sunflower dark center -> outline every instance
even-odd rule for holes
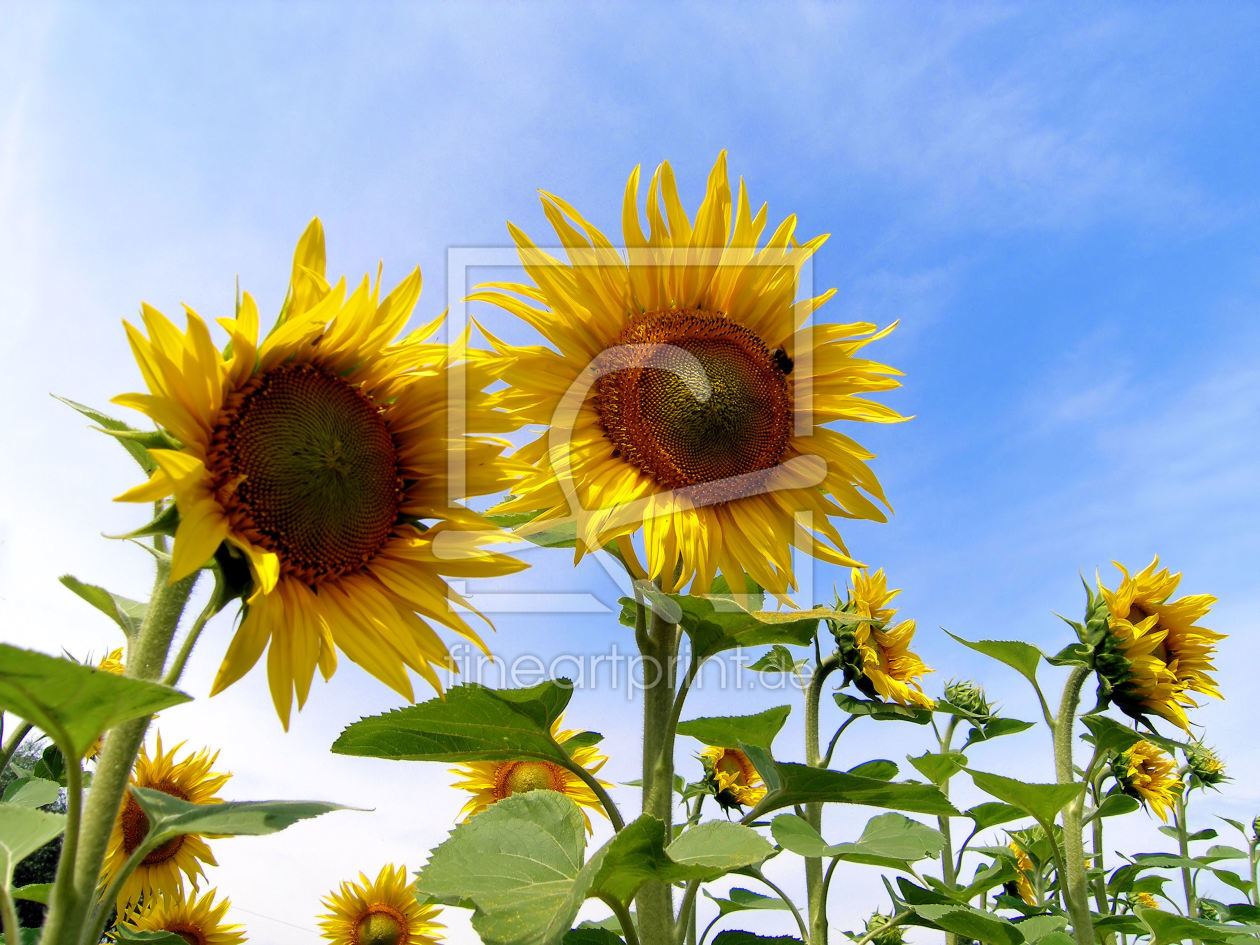
[[[120,815],[124,851],[129,856],[139,848],[149,832],[149,820],[132,794],[128,793],[125,803]],[[143,858],[142,865],[148,866],[165,861],[175,855],[183,843],[184,835],[179,835],[155,848]],[[145,786],[184,800],[188,799],[184,791],[176,785],[166,782]]]
[[[177,935],[190,945],[207,945],[207,938],[201,929],[188,923],[169,923],[164,930]]]
[[[558,790],[563,786],[557,766],[547,762],[511,762],[504,766],[497,775],[496,793],[500,799],[517,794],[543,789]]]
[[[373,904],[358,921],[355,928],[355,945],[399,945],[404,939],[407,933],[407,924],[404,916],[390,906],[383,904]]]
[[[206,458],[218,499],[236,529],[279,557],[282,572],[312,585],[359,570],[380,551],[396,522],[403,491],[396,447],[380,409],[354,386],[312,364],[290,364],[261,373],[227,399]]]
[[[607,369],[595,384],[595,405],[605,433],[615,453],[668,488],[700,485],[767,469],[779,464],[792,432],[790,361],[780,350],[772,353],[755,333],[724,316],[690,309],[647,314],[632,321],[617,340],[620,346],[607,354]]]

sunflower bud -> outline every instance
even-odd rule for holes
[[[867,920],[865,930],[873,945],[902,945],[904,937],[901,927],[888,927],[892,917],[876,912]]]
[[[1213,750],[1198,742],[1191,742],[1185,749],[1186,760],[1190,776],[1191,786],[1206,787],[1213,787],[1229,779],[1224,764]]]
[[[1212,903],[1205,901],[1200,901],[1199,906],[1200,917],[1209,920],[1214,921],[1220,918],[1219,910]]]
[[[1158,904],[1153,895],[1147,892],[1142,891],[1132,894],[1129,898],[1130,905],[1146,908],[1157,908]]]
[[[982,724],[992,719],[993,711],[982,688],[973,681],[965,681],[957,680],[949,683],[945,689],[945,697],[948,702],[967,713],[973,721]]]

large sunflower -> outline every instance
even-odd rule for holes
[[[156,894],[183,896],[185,875],[195,888],[200,877],[204,877],[203,863],[217,865],[213,855],[202,837],[196,834],[183,834],[161,845],[144,857],[133,873],[124,881],[117,898],[117,907],[121,913],[127,905],[149,900]],[[130,784],[154,790],[197,804],[212,804],[223,801],[217,794],[231,775],[212,771],[219,754],[200,750],[176,762],[176,756],[185,743],[180,743],[164,753],[160,733],[156,737],[156,751],[152,757],[144,746],[135,764]],[[102,872],[102,884],[106,885],[118,875],[129,858],[140,846],[149,830],[148,819],[132,794],[128,791],[112,831]]]
[[[1174,807],[1183,785],[1179,779],[1175,759],[1149,741],[1143,740],[1135,744],[1118,758],[1113,767],[1113,773],[1124,792],[1142,801],[1163,821],[1167,822],[1169,809]]]
[[[732,587],[745,587],[744,574],[777,595],[796,587],[790,558],[793,544],[828,562],[853,565],[831,516],[884,520],[882,487],[865,462],[873,454],[824,424],[838,420],[893,422],[904,418],[863,395],[899,386],[893,369],[857,356],[866,344],[888,333],[866,323],[805,326],[805,321],[833,292],[797,302],[802,267],[826,237],[799,245],[794,238],[795,219],[789,216],[758,248],[767,220],[764,206],[754,216],[742,183],[733,204],[724,153],[718,158],[693,224],[682,207],[668,162],[654,173],[646,206],[649,233],[643,234],[638,211],[639,169],[629,177],[623,204],[624,254],[562,199],[544,193],[543,208],[567,254],[567,264],[539,248],[515,226],[509,227],[531,284],[492,283],[469,297],[498,305],[537,328],[551,346],[511,347],[492,337],[494,370],[507,384],[498,402],[520,421],[548,428],[517,454],[532,467],[501,512],[539,512],[535,527],[572,517],[577,521],[577,554],[615,542],[629,558],[631,535],[642,528],[647,575],[673,592],[690,584],[693,593],[706,593],[719,571]]]
[[[361,872],[359,883],[342,882],[340,889],[324,899],[322,904],[331,911],[322,917],[323,938],[337,945],[435,945],[440,941],[443,925],[435,921],[438,911],[437,906],[420,904],[408,886],[405,867],[385,865],[374,882]]]
[[[317,665],[327,679],[335,669],[337,648],[408,699],[415,698],[406,666],[440,689],[433,666],[452,668],[449,653],[429,622],[444,624],[485,647],[450,603],[459,599],[442,576],[478,577],[507,573],[524,566],[514,559],[479,549],[493,530],[482,517],[455,503],[453,497],[495,492],[507,483],[498,441],[460,436],[458,426],[485,433],[502,424],[478,393],[490,379],[480,367],[451,364],[447,347],[422,341],[438,322],[395,343],[417,300],[422,282],[418,268],[382,301],[366,277],[347,298],[345,281],[326,283],[322,227],[315,219],[298,243],[291,286],[282,320],[261,343],[256,303],[246,293],[235,318],[218,320],[231,339],[226,354],[214,348],[205,322],[189,308],[185,333],[147,304],[142,310],[148,337],[128,323],[126,331],[150,393],[122,395],[115,401],[146,413],[178,443],[178,448],[150,450],[159,469],[149,481],[119,498],[130,501],[174,500],[181,516],[173,550],[172,581],[188,575],[218,552],[247,560],[254,588],[212,688],[216,694],[248,672],[268,646],[268,678],[277,713],[287,728],[293,693],[302,707]]]
[[[506,797],[535,790],[551,790],[564,794],[581,807],[588,831],[593,828],[586,810],[592,810],[606,816],[603,806],[594,791],[577,775],[556,763],[542,760],[529,759],[503,762],[471,762],[450,770],[461,777],[453,786],[469,792],[473,795],[459,812],[466,820]],[[571,759],[592,775],[596,774],[608,760],[594,745],[575,747],[570,754]],[[563,715],[552,723],[551,733],[554,740],[562,746],[578,734],[579,730],[562,730]],[[600,784],[606,788],[612,786],[601,780]]]
[[[1184,709],[1199,705],[1189,694],[1193,692],[1223,699],[1212,674],[1216,645],[1225,635],[1197,625],[1197,621],[1206,615],[1216,599],[1209,595],[1191,595],[1175,600],[1171,599],[1182,576],[1159,568],[1158,556],[1144,570],[1132,575],[1121,565],[1116,563],[1124,578],[1114,592],[1100,585],[1100,593],[1108,608],[1108,632],[1097,661],[1099,671],[1108,684],[1113,699],[1124,712],[1139,717],[1148,713],[1158,715],[1188,731],[1190,726]]]
[[[231,901],[225,898],[219,905],[214,903],[215,891],[211,890],[198,899],[185,899],[179,896],[157,895],[145,903],[143,907],[128,915],[123,925],[131,929],[143,932],[170,932],[183,939],[191,945],[243,945],[246,941],[242,926],[223,922]]]
[[[917,625],[912,618],[892,625],[897,610],[889,605],[900,590],[888,590],[886,576],[882,569],[871,573],[856,567],[851,572],[852,588],[842,610],[859,617],[873,618],[874,623],[833,623],[832,629],[837,641],[846,682],[852,682],[866,695],[930,709],[936,702],[923,692],[920,680],[922,676],[933,671],[909,648]]]

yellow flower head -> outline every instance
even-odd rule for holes
[[[1189,772],[1191,786],[1214,787],[1229,779],[1225,765],[1215,751],[1199,741],[1191,741],[1185,748],[1186,764]]]
[[[451,369],[448,348],[422,341],[438,323],[399,339],[421,289],[418,268],[384,299],[366,277],[347,297],[346,282],[326,283],[323,229],[315,219],[298,244],[286,308],[280,322],[260,341],[257,307],[245,293],[235,318],[218,320],[231,339],[225,353],[213,346],[206,323],[189,308],[184,332],[151,306],[142,307],[147,336],[128,323],[126,332],[150,393],[121,395],[114,401],[148,414],[178,445],[149,451],[159,468],[149,481],[119,497],[127,501],[159,501],[173,495],[180,517],[173,550],[172,581],[192,573],[217,553],[247,561],[254,588],[211,691],[220,692],[252,668],[268,645],[267,676],[277,713],[287,728],[294,692],[303,706],[317,665],[326,679],[334,672],[337,649],[410,700],[414,698],[408,666],[440,690],[434,666],[452,668],[449,652],[430,624],[443,624],[485,647],[451,604],[458,599],[443,576],[478,577],[518,571],[520,562],[479,548],[497,532],[454,498],[497,491],[509,481],[495,440],[452,435],[447,420],[460,420],[476,432],[503,426],[479,392],[492,378],[473,364]]]
[[[242,926],[225,924],[224,919],[231,900],[225,899],[215,906],[215,891],[211,890],[199,899],[186,900],[181,896],[158,894],[148,898],[139,909],[127,915],[123,925],[137,931],[171,932],[193,945],[243,945],[246,941]]]
[[[117,648],[105,656],[98,665],[98,670],[117,675],[125,675],[125,666],[123,660],[123,648]],[[100,751],[104,740],[98,737],[94,743],[90,746],[85,754],[84,759],[89,760],[96,758]]]
[[[1147,892],[1137,892],[1132,894],[1129,898],[1130,903],[1135,906],[1140,906],[1146,908],[1158,908],[1158,903],[1154,896]]]
[[[706,772],[706,781],[712,788],[719,805],[726,809],[742,806],[754,807],[766,796],[767,792],[762,778],[746,754],[739,750],[713,746],[709,746],[702,751],[700,756]]]
[[[336,945],[436,945],[441,939],[442,924],[436,921],[438,906],[420,904],[408,886],[405,867],[385,865],[374,882],[361,872],[359,883],[343,882],[338,890],[321,901],[330,912],[320,918],[324,939]]]
[[[588,831],[593,828],[586,809],[605,814],[598,796],[582,779],[567,769],[553,762],[534,759],[525,759],[517,761],[500,761],[472,762],[450,770],[461,778],[453,786],[469,792],[473,795],[459,812],[466,820],[506,797],[535,790],[551,790],[564,794],[581,807]],[[609,760],[594,745],[575,747],[570,753],[571,759],[593,776]],[[562,730],[563,715],[552,723],[551,734],[555,741],[562,746],[581,732],[577,730]],[[601,787],[609,788],[610,784],[600,780]]]
[[[201,835],[185,833],[159,846],[144,857],[136,870],[124,881],[117,898],[117,907],[121,913],[127,905],[149,900],[158,894],[183,897],[185,874],[195,889],[204,872],[201,864],[218,865]],[[176,761],[176,756],[183,746],[182,742],[164,753],[159,732],[153,757],[144,746],[135,764],[130,784],[159,791],[192,803],[209,804],[222,802],[218,793],[231,775],[212,771],[218,756],[202,750]],[[102,884],[106,885],[118,875],[132,853],[139,848],[149,829],[148,819],[132,794],[128,792],[112,831],[102,874]]]
[[[916,628],[914,619],[891,625],[897,611],[889,604],[900,591],[887,589],[886,577],[882,569],[870,573],[855,567],[851,573],[852,590],[842,610],[857,616],[874,618],[880,623],[833,623],[832,628],[839,648],[846,681],[853,683],[868,696],[926,708],[933,708],[936,702],[925,694],[919,681],[924,675],[933,671],[909,648]]]
[[[1028,905],[1037,905],[1037,899],[1032,880],[1035,875],[1035,867],[1030,857],[1024,848],[1018,843],[1013,840],[1009,843],[1009,847],[1015,855],[1017,874],[1013,892]]]
[[[1222,699],[1213,676],[1216,644],[1226,636],[1197,625],[1197,621],[1206,615],[1216,599],[1208,595],[1190,595],[1173,601],[1172,596],[1182,576],[1158,567],[1158,556],[1144,570],[1132,575],[1121,565],[1116,563],[1124,578],[1114,592],[1100,585],[1100,593],[1108,608],[1108,633],[1095,662],[1118,707],[1134,717],[1156,714],[1189,731],[1185,708],[1199,705],[1188,693],[1195,692]]]
[[[1177,766],[1174,758],[1150,742],[1144,740],[1137,743],[1119,757],[1113,767],[1113,772],[1124,792],[1142,801],[1164,821],[1168,821],[1168,810],[1174,806],[1178,795],[1183,787],[1177,775]]]
[[[624,249],[619,248],[568,204],[544,193],[543,208],[569,258],[560,261],[508,224],[530,283],[486,285],[470,299],[493,303],[525,321],[546,339],[546,346],[513,347],[492,338],[494,370],[507,384],[498,402],[523,424],[541,424],[545,432],[517,454],[530,468],[501,512],[540,512],[532,527],[576,519],[578,556],[611,543],[668,591],[708,592],[719,571],[732,589],[746,587],[745,575],[779,597],[795,586],[790,554],[793,543],[826,562],[853,565],[832,516],[884,521],[882,488],[865,462],[873,456],[848,437],[824,427],[833,421],[894,422],[905,418],[865,396],[896,387],[895,370],[860,356],[862,347],[888,334],[871,324],[804,325],[833,292],[797,302],[802,268],[826,237],[797,244],[792,216],[766,237],[766,209],[753,212],[742,182],[733,200],[724,153],[719,155],[693,222],[679,200],[671,167],[664,162],[652,177],[646,206],[648,233],[640,225],[638,168],[630,176],[622,205]],[[647,568],[639,566],[629,538],[641,529]]]

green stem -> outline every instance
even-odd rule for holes
[[[803,941],[809,941],[809,933],[803,918],[793,902],[782,889],[767,878],[758,870],[753,874],[787,905],[800,931]]]
[[[1180,855],[1182,859],[1189,859],[1190,855],[1184,795],[1179,793],[1176,799],[1174,814],[1175,824],[1177,832]],[[1186,916],[1193,919],[1198,917],[1198,903],[1195,887],[1194,879],[1188,866],[1182,866],[1181,873],[1187,909]]]
[[[1260,905],[1260,883],[1258,883],[1258,867],[1260,867],[1260,856],[1257,856],[1257,842],[1253,840],[1249,842],[1249,855],[1251,878],[1251,886],[1250,897],[1253,905]]]
[[[627,945],[639,945],[639,939],[629,912],[623,904],[615,897],[610,896],[601,900],[610,908],[620,924]]]
[[[889,922],[884,925],[877,928],[873,929],[854,941],[851,945],[866,945],[870,942],[877,936],[890,929],[900,926],[915,915],[912,911],[907,910],[894,916]]]
[[[34,727],[31,723],[24,722],[16,728],[0,750],[0,773],[3,773],[22,742]]]
[[[216,583],[210,598],[190,628],[176,656],[161,683],[169,687],[174,687],[181,677],[188,659],[201,633],[209,619],[220,611],[226,603],[223,599],[223,583],[216,569],[215,576]]]
[[[822,760],[822,767],[829,767],[836,747],[839,739],[844,732],[859,716],[854,715],[850,715],[837,729],[830,741]]]
[[[86,921],[93,904],[108,843],[139,748],[152,716],[146,716],[116,725],[105,740],[83,811],[71,883],[60,882],[55,887],[41,938],[42,945],[88,945],[84,938]],[[195,583],[197,574],[169,583],[169,561],[159,560],[153,593],[140,628],[129,650],[126,669],[127,676],[152,681],[160,678],[178,622]],[[59,872],[71,865],[68,860],[59,866]]]
[[[1095,937],[1089,904],[1083,838],[1083,812],[1084,796],[1080,796],[1063,808],[1064,863],[1060,866],[1065,871],[1062,891],[1078,945],[1094,945]],[[1092,670],[1086,666],[1075,666],[1070,674],[1064,689],[1058,714],[1053,727],[1057,782],[1061,784],[1076,784],[1072,759],[1074,727],[1081,691]]]
[[[74,865],[77,857],[81,827],[83,803],[83,773],[81,760],[76,760],[72,765],[67,758],[67,812],[66,828],[56,870],[51,899],[73,899],[73,877]]]
[[[1103,817],[1094,816],[1091,823],[1092,833],[1092,848],[1095,869],[1099,872],[1094,881],[1094,897],[1100,914],[1107,914],[1107,902],[1103,836],[1104,830]],[[1096,778],[1090,785],[1095,813],[1101,807],[1100,786]],[[1113,936],[1109,934],[1104,937],[1104,941],[1110,942]],[[1099,755],[1096,749],[1095,756]]]
[[[0,918],[2,918],[6,942],[15,943],[20,943],[20,929],[15,904],[7,885],[0,884]]]
[[[839,655],[834,653],[819,661],[812,676],[806,696],[805,715],[805,745],[807,766],[822,767],[819,717],[823,686],[828,676],[840,666]],[[805,858],[807,898],[810,921],[810,934],[805,938],[813,945],[827,945],[827,926],[826,903],[822,859],[815,857]],[[817,831],[821,833],[822,823],[822,805],[818,803],[808,803],[805,809],[807,822]]]
[[[698,893],[702,884],[697,880],[691,880],[686,885],[679,912],[675,941],[679,943],[685,942],[689,933],[694,931],[693,920],[696,914],[695,905]],[[705,930],[706,934],[712,923]]]
[[[654,612],[642,640],[647,646],[642,652],[644,660],[643,812],[664,823],[666,843],[672,839],[673,792],[674,788],[673,733],[669,726],[674,711],[676,667],[680,630]],[[669,883],[649,882],[642,887],[636,898],[637,918],[642,939],[655,945],[674,941],[675,935],[672,889]],[[648,623],[641,615],[640,622]]]
[[[596,795],[609,818],[615,832],[620,832],[625,826],[624,819],[615,803],[596,777],[579,764],[570,760],[571,764],[565,765],[566,769],[581,779]]]
[[[955,853],[953,848],[950,818],[942,814],[938,819],[938,827],[943,839],[943,844],[941,853],[942,879],[946,886],[952,887],[956,884],[957,872],[955,868]],[[939,739],[940,752],[943,756],[949,750],[960,719],[956,716],[951,716],[944,734]],[[953,932],[945,932],[946,945],[958,945],[961,936]],[[948,780],[939,786],[942,792],[948,797]]]

